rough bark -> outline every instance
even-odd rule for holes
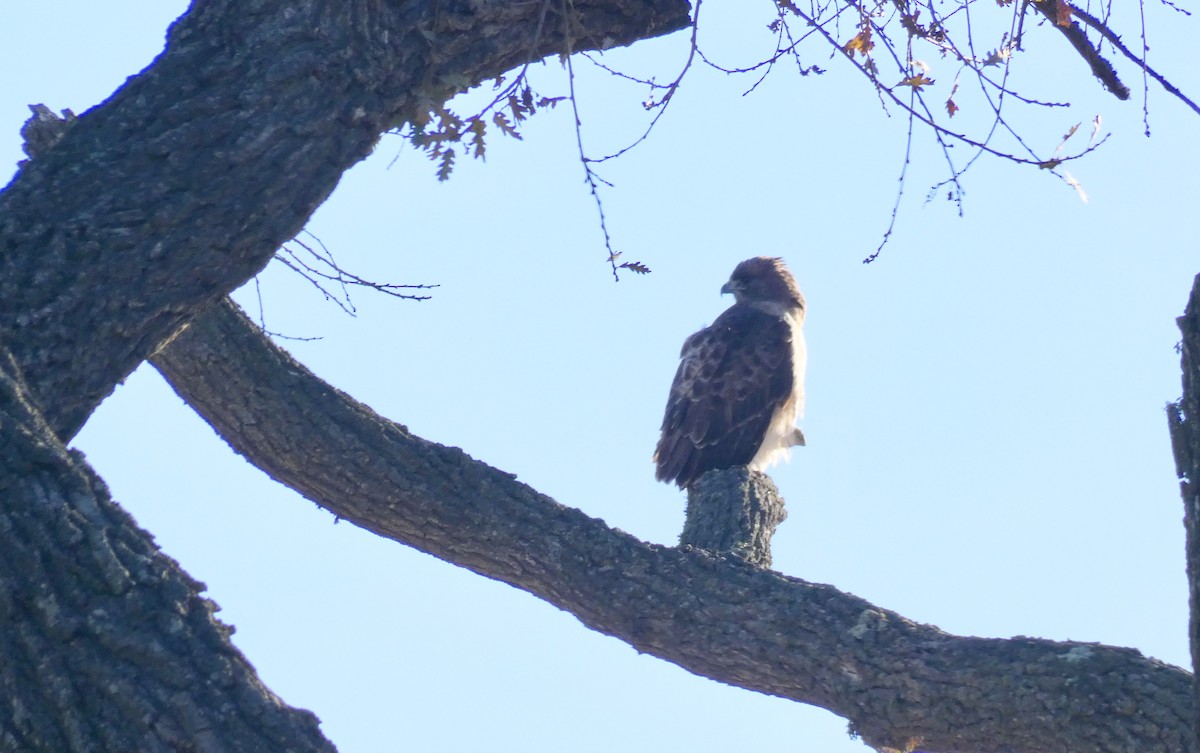
[[[567,45],[561,30],[572,29],[574,50],[626,43],[685,25],[688,6],[679,0],[575,0],[570,25],[548,3],[486,3],[475,0],[246,0],[199,0],[171,29],[163,55],[99,107],[83,115],[0,192],[0,341],[14,356],[0,365],[0,688],[0,750],[327,750],[311,716],[285,707],[260,685],[193,584],[167,560],[55,437],[70,438],[100,399],[194,314],[260,270],[281,242],[293,236],[347,168],[369,153],[380,133],[460,88]],[[829,708],[847,717],[871,745],[939,751],[1186,751],[1191,718],[1187,674],[1125,649],[1024,639],[1006,641],[953,637],[838,591],[711,554],[645,544],[555,502],[455,450],[425,442],[357,405],[287,359],[222,304],[165,350],[159,364],[235,445],[276,477],[360,525],[533,593],[576,614],[585,624],[714,679]]]
[[[211,751],[332,751],[312,713],[287,707],[260,683],[252,667],[227,640],[232,630],[214,619],[215,605],[200,595],[203,588],[156,548],[151,537],[109,499],[107,490],[76,453],[68,453],[30,403],[12,359],[0,354],[0,623],[0,750],[33,753]]]
[[[697,478],[689,487],[686,519],[680,538],[680,546],[691,546],[717,553],[730,553],[752,564],[764,567],[771,566],[771,541],[776,529],[787,517],[784,502],[772,480],[765,474],[742,467],[710,471]]]
[[[625,44],[686,26],[689,8],[685,0],[576,0],[571,3],[458,0],[252,0],[198,0],[169,30],[165,52],[101,105],[79,117],[59,142],[24,167],[0,196],[0,338],[20,363],[33,398],[60,437],[71,438],[101,399],[198,309],[234,289],[262,268],[281,244],[298,233],[316,207],[330,194],[343,172],[370,153],[380,134],[463,88],[550,53]],[[575,14],[568,25],[561,15],[563,6]]]
[[[370,152],[380,133],[474,82],[568,46],[558,5],[549,3],[486,3],[475,0],[248,0],[198,0],[172,28],[163,55],[101,105],[63,126],[42,107],[29,131],[31,160],[0,194],[0,401],[0,750],[61,751],[332,751],[310,713],[289,709],[261,685],[191,582],[115,504],[81,458],[69,456],[58,441],[72,436],[99,401],[196,311],[238,286],[267,262],[281,242],[295,235],[348,168]],[[688,5],[683,0],[574,0],[571,49],[628,44],[687,24]]]
[[[416,437],[324,383],[269,342],[232,304],[224,301],[196,320],[153,359],[176,390],[239,452],[276,479],[354,524],[529,592],[577,616],[585,625],[697,673],[726,683],[824,707],[850,720],[854,730],[871,746],[904,750],[1027,753],[1074,751],[1186,751],[1191,749],[1191,675],[1124,648],[1023,638],[1007,640],[952,636],[825,585],[810,583],[695,548],[670,548],[642,542],[545,496],[463,453]]]
[[[1168,406],[1169,426],[1184,507],[1184,521],[1186,537],[1186,562],[1189,585],[1190,626],[1189,634],[1193,668],[1200,666],[1200,275],[1197,275],[1184,315],[1177,320],[1182,336],[1181,346],[1182,396],[1178,402]],[[1200,721],[1200,682],[1193,686],[1195,717]],[[1195,731],[1196,738],[1195,749],[1200,751],[1200,724]]]

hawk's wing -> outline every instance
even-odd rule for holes
[[[794,383],[792,329],[785,320],[740,304],[727,309],[713,324],[686,339],[681,354],[681,362],[671,388],[655,458],[659,481],[674,481],[682,488],[708,470],[749,464],[761,446],[776,410],[792,396]]]

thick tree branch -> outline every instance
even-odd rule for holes
[[[170,751],[333,752],[312,714],[287,707],[261,684],[254,670],[228,640],[232,630],[214,619],[215,606],[199,594],[204,589],[157,549],[151,537],[109,499],[107,490],[77,454],[67,452],[28,400],[13,359],[0,352],[0,632],[0,750],[36,753],[166,753]]]
[[[1182,397],[1178,402],[1168,406],[1169,427],[1183,502],[1190,609],[1190,645],[1194,668],[1200,665],[1200,275],[1197,275],[1184,315],[1177,320],[1182,336],[1180,347],[1182,376]],[[1200,719],[1200,683],[1194,687],[1197,719]],[[1196,750],[1200,750],[1200,726],[1197,726]]]
[[[1130,90],[1120,79],[1114,67],[1089,40],[1086,33],[1077,21],[1071,20],[1064,24],[1058,22],[1060,18],[1069,19],[1075,10],[1067,0],[1027,0],[1028,4],[1035,8],[1062,34],[1089,66],[1092,72],[1106,89],[1120,100],[1128,100],[1131,94]]]
[[[824,707],[850,720],[854,729],[873,747],[934,752],[1188,751],[1191,737],[1190,674],[1127,649],[1024,638],[1005,640],[952,636],[825,585],[814,584],[700,550],[649,545],[553,500],[457,450],[420,439],[331,388],[268,341],[232,304],[225,300],[198,318],[153,359],[173,387],[238,451],[276,479],[354,524],[529,592],[574,614],[587,626],[697,673],[726,683]]]
[[[16,357],[34,399],[60,437],[69,438],[104,397],[195,311],[234,289],[260,270],[284,241],[295,236],[347,169],[370,153],[380,134],[470,85],[547,54],[627,44],[686,26],[689,8],[685,0],[594,0],[511,2],[464,0],[262,0],[249,5],[220,0],[199,0],[171,27],[163,54],[101,105],[79,117],[59,141],[25,166],[0,196],[0,340]],[[572,24],[536,22],[546,10],[575,14]],[[567,26],[577,38],[562,38]]]
[[[1133,52],[1116,33],[1111,30],[1104,22],[1079,8],[1072,6],[1071,11],[1073,17],[1081,19],[1085,24],[1097,32],[1127,59],[1143,70],[1145,74],[1159,83],[1164,90],[1181,101],[1195,113],[1200,114],[1200,106],[1189,97],[1181,90],[1148,64],[1142,56]]]

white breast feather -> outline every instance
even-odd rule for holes
[[[786,317],[792,333],[793,392],[775,412],[771,420],[759,450],[749,464],[751,470],[763,471],[783,459],[790,459],[790,448],[793,444],[793,432],[797,420],[804,415],[804,386],[807,356],[806,345],[802,328],[803,324],[803,314],[797,316],[789,312]]]

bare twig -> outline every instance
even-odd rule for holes
[[[352,287],[364,288],[396,298],[411,300],[428,300],[430,296],[409,291],[429,290],[440,286],[433,284],[407,284],[381,283],[366,279],[348,271],[338,264],[329,248],[316,236],[306,230],[305,234],[312,239],[311,245],[295,237],[276,251],[275,260],[298,274],[320,292],[326,300],[331,301],[349,315],[355,316],[357,312],[350,293]],[[255,286],[259,304],[259,324],[263,331],[275,336],[296,340],[319,339],[292,337],[270,331],[266,328],[261,291],[257,276]],[[311,259],[306,259],[302,254],[306,254]]]

